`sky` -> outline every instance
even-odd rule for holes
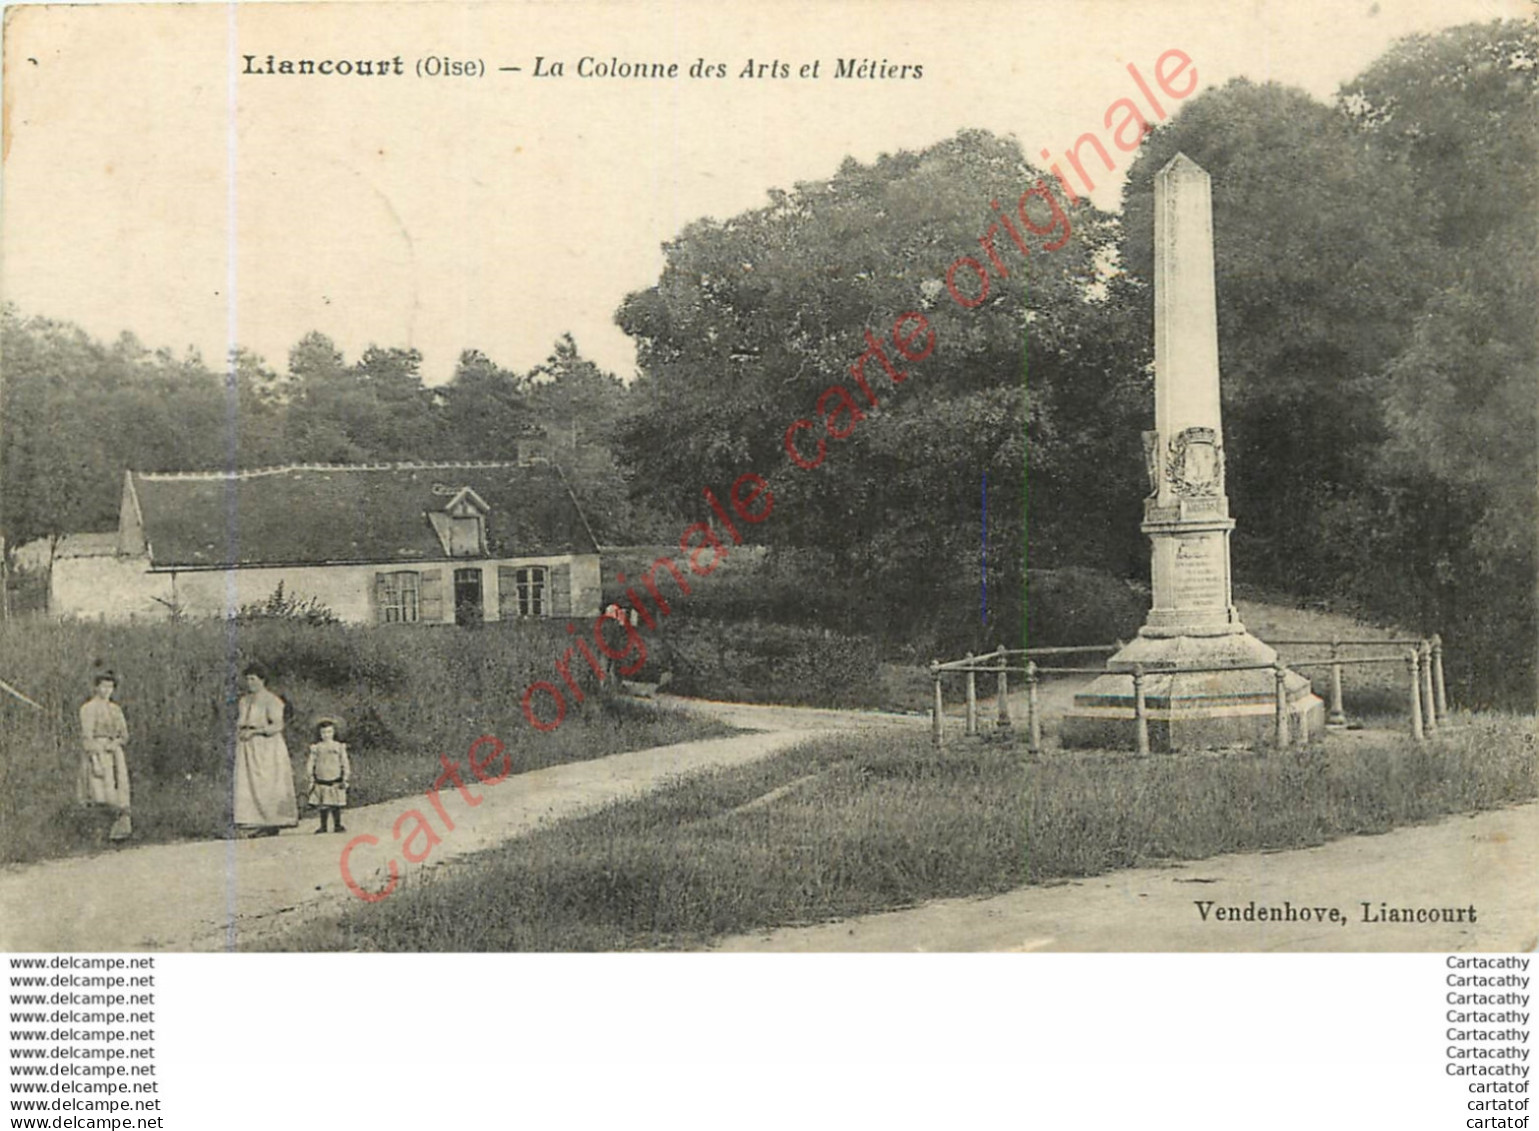
[[[1015,135],[1034,162],[1044,147],[1056,155],[1087,130],[1106,136],[1103,117],[1116,99],[1139,96],[1130,63],[1150,82],[1157,59],[1175,49],[1192,59],[1199,93],[1237,76],[1298,86],[1324,101],[1403,34],[1521,14],[1520,4],[1493,0],[1304,0],[1036,3],[546,4],[379,3],[8,7],[4,49],[4,162],[0,169],[0,293],[24,313],[74,322],[104,340],[129,330],[150,348],[195,349],[213,364],[236,342],[283,369],[289,348],[311,329],[330,335],[350,360],[371,344],[420,348],[429,382],[447,380],[462,349],[476,348],[511,370],[537,365],[564,331],[596,362],[626,378],[635,370],[635,346],[612,322],[623,297],[657,281],[665,244],[697,217],[725,218],[766,203],[768,190],[831,176],[843,160],[926,146],[968,127]],[[402,77],[245,75],[247,54],[275,58],[403,59]],[[679,79],[578,78],[582,58],[678,62]],[[922,65],[922,80],[840,79],[831,76],[838,57]],[[419,77],[416,66],[427,58],[477,62],[481,75]],[[1092,196],[1103,207],[1116,207],[1126,153]],[[739,78],[748,61],[789,65],[790,78]],[[728,78],[689,78],[694,61],[725,64]],[[536,58],[565,64],[564,77],[535,77]],[[818,60],[817,79],[798,73]]]

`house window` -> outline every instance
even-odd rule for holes
[[[563,564],[528,566],[502,565],[497,567],[498,602],[498,618],[505,621],[529,617],[555,617],[571,615],[571,565]]]
[[[413,623],[419,621],[420,599],[420,574],[414,571],[399,571],[377,575],[379,612],[382,623]]]
[[[519,616],[545,616],[548,598],[548,571],[546,567],[528,567],[515,570],[516,609]]]

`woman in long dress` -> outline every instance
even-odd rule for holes
[[[240,698],[235,762],[233,815],[236,827],[252,836],[276,836],[280,829],[298,825],[298,808],[289,753],[283,736],[285,707],[282,699],[266,688],[266,671],[253,663],[243,672],[248,692]]]
[[[107,837],[114,841],[121,841],[131,836],[131,793],[124,748],[128,738],[126,720],[120,707],[111,700],[117,684],[115,673],[101,672],[93,681],[93,697],[82,705],[79,712],[82,736],[82,756],[77,783],[77,795],[81,805],[108,812],[113,818]]]

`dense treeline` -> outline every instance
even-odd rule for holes
[[[772,192],[767,206],[724,221],[698,220],[669,242],[659,283],[626,299],[615,317],[638,344],[639,378],[627,388],[562,340],[546,364],[520,375],[468,350],[447,386],[425,387],[416,351],[373,347],[350,363],[319,333],[297,343],[282,374],[242,352],[224,374],[123,338],[106,346],[69,327],[4,312],[4,523],[11,544],[54,531],[110,528],[122,469],[434,458],[506,458],[525,428],[546,430],[604,542],[676,538],[679,516],[703,517],[702,487],[721,493],[748,470],[772,481],[776,510],[751,535],[809,567],[796,619],[949,651],[1022,636],[1026,568],[1090,567],[1144,580],[1148,548],[1137,527],[1144,477],[1140,432],[1152,425],[1152,175],[1180,150],[1212,175],[1226,440],[1237,578],[1313,601],[1341,602],[1419,631],[1445,633],[1463,702],[1531,702],[1534,688],[1539,372],[1533,313],[1539,298],[1539,35],[1532,24],[1507,21],[1403,39],[1326,105],[1297,90],[1239,80],[1191,99],[1146,137],[1131,165],[1120,215],[1080,202],[1058,213],[1037,200],[1029,255],[995,236],[1010,273],[969,309],[950,297],[945,272],[997,220],[990,201],[1010,202],[1047,175],[1027,162],[1014,141],[971,130],[923,150],[845,164],[829,179]],[[898,357],[894,320],[922,313],[936,345],[918,361]],[[864,354],[879,405],[824,396]],[[816,424],[798,439],[809,455],[824,438],[827,456],[812,470],[793,467],[782,445],[786,428],[800,417]],[[908,379],[894,385],[864,335],[870,329]]]
[[[624,385],[583,357],[569,335],[558,341],[547,361],[524,374],[502,369],[479,351],[465,351],[449,383],[425,386],[417,350],[371,347],[351,364],[326,336],[311,332],[294,346],[282,374],[248,351],[236,351],[225,374],[214,371],[193,353],[178,359],[167,350],[149,351],[127,332],[109,346],[66,324],[29,317],[9,307],[0,312],[0,356],[4,357],[1,527],[12,550],[33,538],[115,527],[123,470],[176,470],[373,461],[514,459],[520,436],[541,433],[567,475],[601,541],[650,533],[658,520],[632,501],[610,449],[623,405]]]

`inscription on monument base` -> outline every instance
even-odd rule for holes
[[[1225,608],[1228,604],[1225,540],[1222,535],[1201,534],[1175,537],[1170,606],[1180,609],[1206,609]]]

